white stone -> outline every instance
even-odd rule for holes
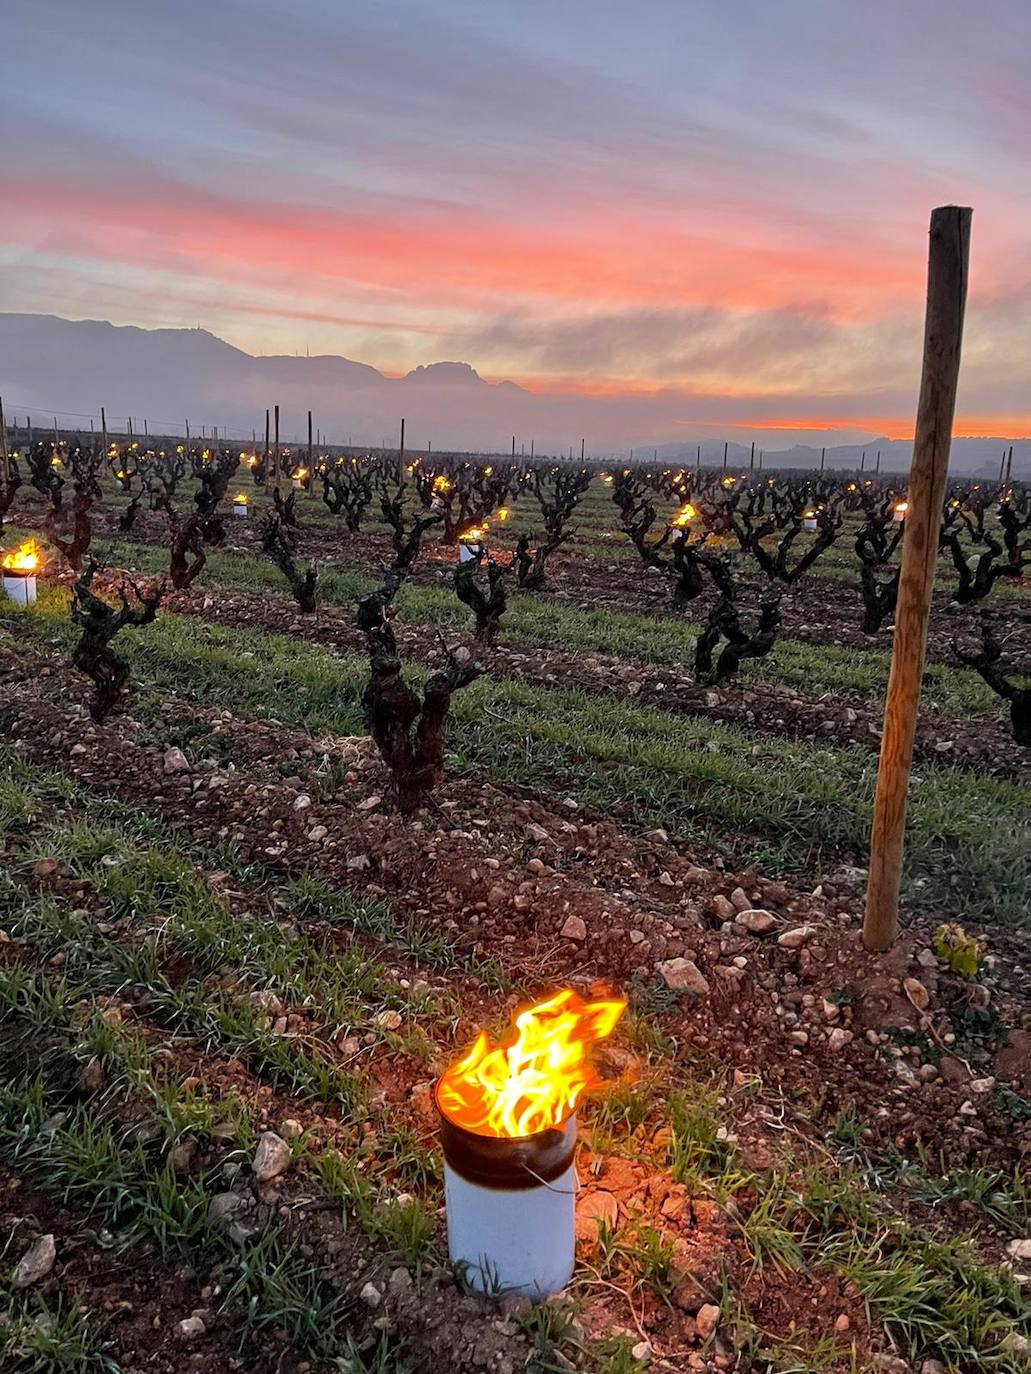
[[[655,967],[666,986],[675,991],[686,990],[700,996],[706,995],[710,992],[709,983],[693,961],[680,957],[657,963]]]
[[[13,1271],[12,1280],[13,1287],[17,1289],[28,1287],[49,1275],[56,1261],[56,1246],[54,1234],[47,1234],[39,1237],[22,1256]]]
[[[255,1179],[260,1182],[268,1181],[282,1174],[290,1164],[291,1158],[290,1148],[287,1142],[274,1132],[268,1131],[261,1135],[252,1161],[252,1172]]]
[[[587,937],[587,928],[583,919],[575,915],[568,915],[560,931],[560,937],[582,943]]]

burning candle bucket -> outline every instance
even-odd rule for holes
[[[35,604],[37,597],[37,574],[43,561],[36,540],[32,539],[17,548],[3,553],[0,558],[4,594],[13,601],[24,606]]]
[[[510,1293],[537,1299],[559,1290],[568,1283],[574,1268],[576,1176],[574,1162],[577,1129],[575,1110],[580,1095],[600,1082],[589,1063],[590,1045],[610,1035],[627,1004],[617,999],[585,1003],[569,988],[536,1005],[516,1012],[506,1035],[493,1047],[483,1031],[469,1051],[447,1069],[436,1084],[435,1101],[441,1121],[449,1254],[474,1289],[487,1294]]]
[[[249,503],[245,500],[241,500],[238,498],[234,498],[233,506],[235,518],[249,518]]]
[[[909,507],[909,502],[902,502],[894,507],[894,522],[901,523],[905,521]]]
[[[576,1116],[572,1114],[560,1128],[552,1128],[525,1137],[503,1138],[478,1135],[449,1120],[437,1098],[443,1155],[449,1255],[452,1263],[463,1268],[468,1285],[483,1294],[509,1293],[538,1299],[566,1287],[574,1267],[574,1211],[577,1180],[573,1161],[576,1141]]]
[[[817,528],[817,520],[815,516],[806,515],[803,519],[803,528],[808,531],[815,531]]]
[[[473,561],[482,555],[484,545],[480,542],[470,542],[460,541],[458,546],[459,552],[459,562],[462,563]]]

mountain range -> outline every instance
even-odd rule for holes
[[[242,439],[263,431],[265,408],[279,404],[284,443],[304,438],[308,408],[328,442],[375,446],[397,444],[401,417],[405,417],[407,448],[490,452],[506,452],[514,433],[518,451],[545,453],[579,452],[581,437],[594,457],[656,452],[665,463],[695,462],[699,442],[704,463],[720,464],[726,439],[732,464],[748,461],[750,431],[730,424],[717,440],[711,425],[699,425],[697,435],[671,442],[672,434],[689,435],[684,397],[671,392],[645,396],[600,396],[533,392],[509,381],[487,382],[465,361],[442,361],[418,367],[401,377],[388,377],[372,366],[340,356],[251,355],[203,329],[146,329],[92,320],[73,321],[50,315],[0,313],[0,392],[9,424],[30,416],[35,424],[73,429],[98,425],[103,404],[111,431],[122,430],[130,415],[138,432],[146,421],[151,433],[182,433],[187,419],[194,434],[217,425],[220,434]],[[820,439],[827,441],[828,468],[858,468],[864,448],[871,468],[880,449],[882,471],[906,471],[911,457],[911,442],[849,432],[855,443],[835,443],[831,432],[809,445],[780,446],[775,432],[758,435],[767,466],[813,468],[820,465]],[[1009,440],[989,436],[953,441],[952,471],[996,478]],[[1031,440],[1013,441],[1013,475],[1031,479]]]

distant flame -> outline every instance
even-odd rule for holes
[[[896,513],[905,515],[909,509],[909,505],[908,501],[902,501],[898,503],[894,507]]]
[[[37,572],[42,562],[42,553],[35,539],[31,539],[14,549],[4,552],[0,557],[0,567],[5,571],[25,576],[29,576]]]
[[[697,517],[698,513],[697,509],[689,501],[682,506],[673,520],[674,527],[681,528],[685,528],[689,522]]]
[[[248,497],[246,493],[240,492],[234,496],[233,500],[236,505],[246,506],[248,503]]]
[[[494,1048],[483,1031],[468,1052],[442,1075],[436,1095],[441,1110],[448,1120],[478,1135],[515,1139],[561,1125],[573,1112],[582,1093],[601,1082],[588,1062],[590,1045],[610,1036],[627,1003],[620,999],[586,1003],[573,991],[568,989],[547,1000],[516,1013],[508,1032]]]
[[[498,509],[496,513],[499,520],[503,523],[509,518],[510,512],[508,508],[503,507]]]
[[[432,490],[437,493],[445,493],[451,490],[453,484],[446,475],[440,474],[435,477],[432,486]]]
[[[487,525],[481,526],[474,526],[462,532],[457,536],[459,541],[465,544],[473,544],[481,542],[486,538],[487,532]]]

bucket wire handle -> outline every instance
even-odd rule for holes
[[[557,1194],[576,1197],[580,1190],[580,1186],[578,1176],[574,1168],[573,1175],[574,1187],[571,1189],[561,1189],[553,1187],[553,1185],[544,1179],[525,1163],[523,1165],[524,1170],[540,1184],[552,1192]]]

